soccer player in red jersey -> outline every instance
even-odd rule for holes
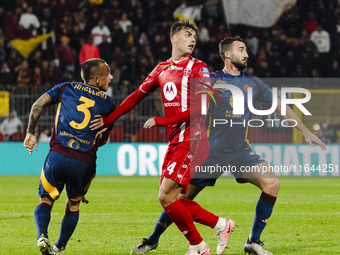
[[[221,218],[209,212],[192,200],[179,198],[180,192],[185,192],[191,178],[190,172],[195,170],[195,165],[201,165],[208,156],[208,142],[203,117],[189,110],[196,100],[194,96],[199,90],[199,83],[192,82],[194,78],[203,80],[210,77],[205,63],[190,56],[196,44],[197,36],[197,26],[187,20],[182,20],[171,25],[170,35],[172,46],[172,57],[156,66],[139,88],[125,99],[117,109],[107,117],[101,116],[91,122],[93,129],[108,127],[118,118],[130,110],[159,86],[161,90],[166,119],[155,117],[148,120],[145,124],[146,129],[155,125],[167,125],[167,133],[170,144],[163,163],[159,196],[159,200],[165,211],[191,244],[186,255],[203,254],[212,254],[209,246],[205,243],[194,225],[194,221],[214,228],[219,238],[219,246],[224,248],[219,254],[223,253],[227,245],[229,236],[235,225],[234,220]],[[174,122],[170,121],[172,117],[178,119]]]

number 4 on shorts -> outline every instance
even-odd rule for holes
[[[174,162],[168,166],[167,169],[168,170],[170,175],[174,172],[174,169],[176,165],[176,162]]]

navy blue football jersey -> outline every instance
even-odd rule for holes
[[[247,99],[248,88],[251,87],[253,94],[253,102],[258,101],[256,102],[271,103],[272,101],[272,93],[266,84],[258,78],[243,72],[238,76],[233,76],[227,73],[224,70],[213,72],[210,73],[212,84],[214,84],[218,80],[222,80],[227,84],[236,86],[243,92],[244,98],[244,115],[233,115],[233,95],[229,89],[217,90],[217,92],[221,99],[222,103],[221,106],[215,95],[216,105],[211,100],[208,113],[208,119],[209,123],[208,128],[210,149],[209,156],[222,154],[226,152],[232,152],[246,149],[250,147],[247,137],[248,129],[248,121],[251,117],[252,114],[249,109]],[[215,120],[215,127],[213,124],[214,119],[229,121],[225,124],[218,124]],[[234,124],[231,126],[231,121]]]
[[[92,131],[89,126],[91,120],[95,119],[95,115],[102,115],[106,116],[115,109],[115,105],[112,99],[107,95],[94,86],[77,82],[65,82],[57,85],[47,92],[52,99],[52,103],[57,104],[57,111],[54,126],[50,143],[51,149],[68,156],[86,161],[90,161],[86,158],[89,156],[95,160],[96,156],[95,155],[97,149],[95,145],[96,137],[98,134],[98,130]],[[90,163],[94,163],[92,159]]]

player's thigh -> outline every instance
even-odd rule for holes
[[[171,145],[165,156],[164,161],[162,168],[162,172],[161,183],[164,177],[166,177],[178,183],[183,186],[188,186],[190,179],[190,162],[192,157],[190,153],[190,149],[179,144],[177,145]]]
[[[269,173],[270,169],[266,161],[254,151],[249,148],[239,151],[232,152],[225,155],[225,164],[230,165],[230,170],[236,179],[237,182],[241,183],[245,183],[255,178],[260,178],[263,173]]]
[[[90,186],[92,180],[95,176],[96,172],[96,167],[80,160],[74,159],[72,159],[69,165],[68,172],[68,177],[66,183],[67,196],[71,201],[76,202],[80,201],[87,192]]]
[[[276,196],[278,192],[280,185],[278,180],[271,167],[269,166],[268,162],[263,162],[251,167],[252,171],[252,172],[248,174],[248,178],[244,178],[248,181],[258,187],[264,192],[271,195]]]
[[[58,199],[64,187],[67,177],[67,164],[69,158],[59,153],[52,151],[50,151],[46,158],[42,169],[39,186],[39,193],[38,191],[40,197],[47,197],[53,201]]]
[[[214,186],[216,182],[217,179],[224,173],[226,168],[225,164],[225,160],[224,157],[221,157],[209,156],[201,166],[196,168],[195,170],[196,170],[193,177],[190,182],[190,184],[197,186]]]

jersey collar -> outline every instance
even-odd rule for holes
[[[190,56],[189,56],[185,58],[177,61],[173,60],[171,56],[171,61],[175,63],[176,64],[181,63],[179,62],[186,61],[188,59],[189,59]]]
[[[234,76],[226,72],[226,71],[223,67],[222,71],[227,77],[231,78],[238,77],[238,78],[242,76],[242,75],[243,74],[241,70],[240,75],[236,76]]]

